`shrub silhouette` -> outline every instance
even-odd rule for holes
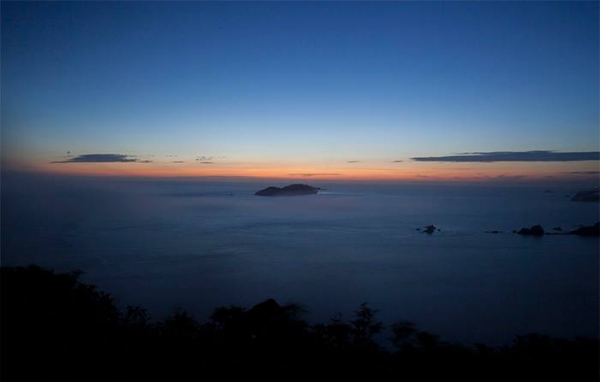
[[[375,335],[383,331],[383,324],[375,319],[377,312],[364,303],[357,309],[353,319],[346,322],[341,315],[334,316],[329,323],[310,325],[301,319],[302,309],[296,305],[280,305],[271,298],[250,308],[234,306],[216,308],[207,323],[201,323],[183,309],[176,310],[162,321],[152,322],[143,307],[128,306],[120,312],[111,296],[98,290],[93,286],[78,282],[79,272],[60,274],[35,266],[13,268],[1,267],[1,379],[6,380],[276,380],[367,380],[511,380],[598,380],[599,339],[579,338],[573,340],[559,339],[537,334],[517,336],[512,344],[497,348],[480,344],[470,347],[444,342],[438,336],[418,329],[414,323],[403,321],[391,325],[392,341],[397,350],[391,353],[374,340]]]

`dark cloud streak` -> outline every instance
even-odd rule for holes
[[[337,176],[341,174],[337,173],[290,173],[287,175],[294,176],[310,177],[317,176]]]
[[[459,155],[432,157],[415,157],[410,159],[415,161],[426,162],[482,162],[486,163],[493,162],[560,162],[583,161],[596,161],[600,160],[600,152],[560,152],[536,150],[537,151],[513,152],[509,151],[495,152],[483,152],[463,153]]]
[[[84,154],[62,161],[54,161],[50,163],[117,163],[132,162],[147,163],[150,161],[139,161],[134,157],[130,155],[118,154]]]

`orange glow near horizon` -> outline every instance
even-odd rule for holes
[[[193,162],[183,163],[61,163],[38,163],[21,163],[9,167],[22,171],[62,175],[98,176],[151,177],[161,178],[182,177],[229,177],[252,178],[295,179],[307,182],[313,180],[374,181],[480,181],[499,179],[542,179],[550,177],[583,179],[571,173],[578,171],[590,171],[597,170],[597,163],[586,164],[582,161],[576,164],[570,163],[539,162],[533,163],[478,163],[474,164],[456,163],[430,163],[408,162],[399,164],[381,163],[379,167],[363,163],[352,165],[344,164],[336,166],[303,166],[296,164],[275,166],[262,163],[225,163],[201,164]]]

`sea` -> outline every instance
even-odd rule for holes
[[[599,265],[600,243],[597,238],[556,235],[525,237],[511,232],[540,223],[547,232],[563,232],[600,221],[598,203],[571,201],[571,196],[583,186],[569,183],[542,185],[537,183],[339,182],[302,179],[294,181],[322,188],[316,196],[262,197],[253,194],[264,187],[290,184],[281,180],[96,178],[3,174],[1,196],[1,265],[8,266],[35,264],[59,271],[83,270],[80,280],[112,294],[118,306],[138,305],[147,309],[152,319],[160,320],[181,307],[205,323],[216,306],[238,305],[248,307],[272,297],[281,304],[294,303],[302,307],[306,321],[321,324],[340,314],[349,321],[360,304],[366,301],[387,328],[396,321],[412,321],[422,330],[439,335],[441,340],[468,345],[479,343],[495,345],[510,344],[517,334],[539,333],[568,339],[580,336],[599,337]],[[440,229],[431,234],[422,232],[431,223]],[[390,334],[384,330],[379,340],[385,342]]]

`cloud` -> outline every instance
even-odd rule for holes
[[[347,161],[347,163],[358,163],[361,161],[355,160],[350,160],[352,161]]]
[[[522,162],[559,162],[582,161],[595,161],[600,160],[600,152],[561,152],[537,150],[535,151],[514,152],[510,151],[490,152],[484,152],[462,153],[458,155],[434,157],[415,157],[410,159],[415,161],[428,162]]]
[[[315,176],[337,176],[341,174],[337,173],[290,173],[287,175],[294,176],[310,177]]]
[[[214,162],[210,161],[202,161],[197,163],[204,164],[214,164]]]
[[[176,161],[172,161],[171,163],[185,163],[185,161],[181,161],[180,160]]]
[[[142,161],[137,161],[135,162],[142,163],[151,163],[154,161],[150,160],[140,160]]]
[[[404,161],[401,160],[396,160],[392,161],[392,163],[400,163]]]
[[[134,157],[130,155],[118,154],[84,154],[61,161],[54,161],[50,163],[109,163],[128,162],[132,162],[147,163],[150,161],[139,161]]]
[[[497,180],[518,180],[524,179],[528,178],[524,175],[513,175],[501,174],[499,175],[490,177],[490,179]]]
[[[600,175],[600,171],[572,171],[574,172],[569,172],[569,174],[582,175]]]
[[[197,156],[196,161],[203,161],[203,162],[207,161],[211,161],[213,158],[213,156],[205,157],[207,156],[200,156],[202,157],[198,157]]]

